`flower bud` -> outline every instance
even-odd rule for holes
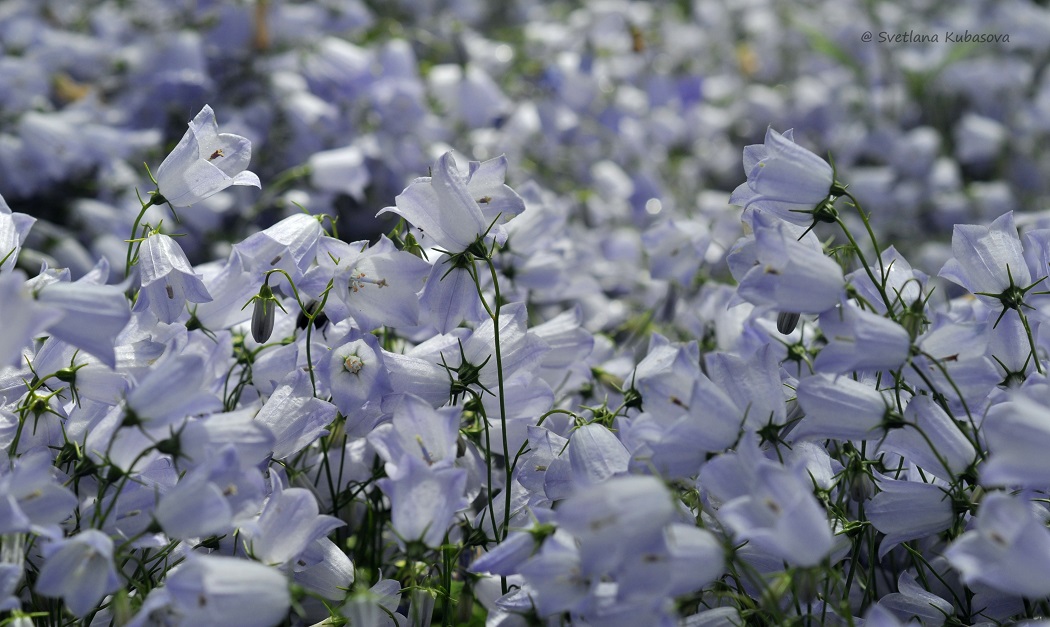
[[[268,286],[264,284],[261,289],[259,294],[254,300],[254,306],[251,324],[251,331],[253,339],[260,344],[265,343],[270,337],[273,331],[275,316],[275,311],[274,298],[272,292]]]

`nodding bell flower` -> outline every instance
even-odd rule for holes
[[[252,338],[259,344],[265,343],[270,337],[274,327],[276,307],[280,307],[282,311],[287,312],[268,286],[268,275],[260,289],[259,293],[251,298],[241,309],[245,308],[250,304],[254,303],[251,325]]]
[[[192,205],[233,185],[247,185],[262,187],[257,174],[246,170],[251,158],[251,145],[249,139],[233,134],[219,133],[214,113],[210,106],[206,105],[189,124],[189,130],[156,170],[156,179],[158,190],[153,204],[169,203],[172,207],[183,207]]]
[[[782,134],[768,127],[764,144],[746,146],[743,155],[744,168],[747,173],[747,181],[736,188],[730,198],[730,203],[747,207],[751,206],[794,224],[806,226],[818,221],[834,222],[837,215],[832,203],[834,198],[843,194],[846,188],[835,181],[833,168],[820,157],[795,143],[791,129]]]

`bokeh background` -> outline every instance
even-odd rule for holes
[[[573,219],[608,233],[639,233],[668,217],[700,221],[711,232],[707,260],[715,264],[740,233],[739,209],[727,205],[729,193],[746,178],[739,158],[744,145],[761,142],[766,128],[793,129],[796,142],[833,159],[839,176],[870,211],[881,241],[907,252],[914,265],[935,274],[945,257],[953,223],[984,222],[1013,209],[1022,225],[1042,225],[1050,187],[1050,12],[1031,0],[785,2],[774,0],[621,1],[335,0],[2,0],[0,12],[0,192],[13,209],[39,218],[20,263],[34,274],[43,261],[83,274],[102,256],[121,268],[131,221],[140,207],[135,196],[153,189],[143,163],[155,169],[205,103],[215,109],[221,130],[250,137],[263,189],[233,188],[173,218],[153,209],[146,220],[186,235],[179,241],[196,263],[227,256],[231,243],[298,210],[333,214],[344,240],[373,239],[393,224],[373,216],[449,147],[470,160],[507,154],[515,189],[530,180],[552,194]],[[635,235],[624,235],[610,248],[645,248]]]

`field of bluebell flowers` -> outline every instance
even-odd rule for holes
[[[1034,0],[725,2],[704,0],[2,0],[0,25],[0,626],[479,626],[1050,625],[1050,332],[1050,141],[1050,10]]]

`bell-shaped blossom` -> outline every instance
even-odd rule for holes
[[[225,534],[237,520],[253,515],[262,501],[263,493],[262,478],[255,469],[242,467],[236,448],[232,445],[228,445],[215,456],[201,463],[183,476],[175,487],[162,496],[154,512],[154,516],[169,537],[184,539]]]
[[[997,296],[987,296],[1002,294],[1012,287],[1025,288],[1033,281],[1025,259],[1012,212],[1007,212],[988,225],[955,225],[952,238],[953,257],[942,268],[939,275],[963,287],[973,294],[986,293],[977,297],[995,309],[1003,306]]]
[[[306,277],[306,281],[300,287],[310,292],[320,293],[331,277],[333,285],[324,313],[335,323],[351,316],[362,331],[370,331],[382,326],[395,327],[412,327],[419,324],[420,302],[417,295],[432,267],[428,263],[407,252],[397,250],[389,239],[383,235],[377,243],[362,250],[362,243],[350,244],[327,238],[320,240],[324,254],[318,254],[319,266]],[[311,280],[318,281],[317,285],[312,287]]]
[[[119,287],[110,285],[99,285],[80,281],[76,283],[57,282],[44,287],[35,293],[37,301],[63,313],[63,317],[48,326],[47,332],[91,354],[111,368],[116,366],[115,345],[117,336],[126,326],[131,316],[126,297]]]
[[[885,317],[863,310],[847,302],[820,315],[820,329],[828,341],[814,360],[814,370],[842,374],[854,371],[897,369],[908,359],[911,347],[911,341],[908,332],[899,324]]]
[[[854,380],[845,376],[833,376],[817,374],[800,380],[796,390],[798,401],[806,414],[791,434],[792,439],[823,439],[860,440],[879,439],[884,435],[883,422],[888,410],[887,401],[872,385]]]
[[[284,270],[297,282],[314,262],[317,255],[318,243],[322,233],[321,225],[316,217],[303,213],[296,213],[259,232],[252,234],[239,243],[234,245],[234,249],[239,252],[247,271],[260,274],[273,269]]]
[[[911,572],[906,571],[901,573],[897,583],[898,592],[888,594],[880,599],[877,606],[889,610],[898,618],[905,620],[909,618],[918,618],[921,625],[939,626],[943,624],[946,618],[953,616],[954,610],[951,602],[934,594],[919,584]],[[873,625],[870,613],[866,625]]]
[[[246,272],[244,260],[240,252],[235,247],[227,261],[221,268],[211,271],[204,271],[208,264],[197,267],[205,273],[203,280],[206,291],[214,299],[196,304],[191,308],[194,318],[206,329],[213,330],[226,329],[248,319],[252,311],[244,306],[251,297],[259,292],[263,279],[262,274]]]
[[[1041,518],[1037,516],[1032,504],[1019,497],[999,492],[990,492],[982,499],[973,528],[963,534],[945,550],[944,555],[961,576],[964,583],[968,585],[979,582],[997,590],[1034,599],[1050,596],[1050,532]]]
[[[872,525],[886,536],[879,545],[878,558],[882,559],[891,549],[903,542],[927,537],[949,528],[955,519],[951,497],[939,486],[917,480],[899,480],[876,474],[876,480],[880,490],[865,506],[865,512]]]
[[[764,457],[752,437],[744,437],[736,452],[723,455],[708,462],[701,470],[697,485],[702,492],[708,492],[716,505],[718,518],[735,537],[747,541],[752,548],[795,566],[813,566],[829,555],[834,545],[827,514],[813,495],[813,485],[808,473],[795,471]]]
[[[141,423],[153,428],[171,424],[191,415],[210,413],[222,409],[222,402],[208,389],[210,382],[206,380],[205,360],[199,355],[188,353],[177,354],[168,352],[127,395],[126,409],[129,422]]]
[[[326,428],[335,419],[337,411],[335,406],[314,396],[308,374],[297,368],[285,377],[265,403],[254,420],[266,426],[274,434],[273,455],[274,459],[283,459],[301,450],[326,433]]]
[[[649,350],[646,356],[638,365],[629,379],[641,394],[643,406],[647,412],[670,419],[679,415],[686,409],[695,383],[702,375],[700,369],[700,351],[696,341],[683,346],[672,346],[669,341],[659,334],[654,334],[650,340]]]
[[[249,140],[241,136],[219,132],[214,113],[210,106],[206,105],[189,124],[189,128],[175,148],[158,167],[155,173],[159,193],[163,199],[174,207],[190,206],[233,185],[247,185],[261,187],[258,175],[246,170],[251,158],[251,144]]]
[[[754,239],[735,249],[734,254],[741,259],[734,262],[731,255],[730,264],[739,268],[734,274],[741,273],[737,292],[742,299],[757,305],[771,305],[782,311],[819,314],[835,307],[845,295],[845,280],[840,266],[823,252],[814,235],[808,234],[800,241],[784,222],[760,213],[754,215]],[[751,265],[744,264],[746,259]]]
[[[437,547],[442,543],[456,512],[468,505],[465,495],[467,470],[446,465],[430,465],[414,455],[404,455],[397,465],[396,472],[377,482],[384,494],[390,499],[392,512],[391,517],[393,528],[400,542],[422,541],[427,547]]]
[[[244,559],[191,553],[186,561],[168,575],[164,586],[170,610],[185,625],[225,625],[243,627],[272,627],[284,620],[291,604],[291,597],[285,575],[271,567]]]
[[[880,256],[885,278],[885,290],[896,312],[912,306],[922,298],[929,277],[924,273],[913,268],[900,252],[893,246],[888,246]],[[855,289],[875,310],[879,314],[885,314],[885,303],[866,271],[862,267],[848,275],[847,280]]]
[[[346,590],[350,589],[355,579],[355,574],[353,562],[340,547],[326,537],[322,537],[306,547],[300,554],[294,568],[294,580],[308,590],[330,600],[341,601],[346,597]]]
[[[704,356],[706,371],[715,388],[733,401],[738,408],[733,417],[740,424],[756,430],[768,424],[783,425],[786,419],[785,397],[776,352],[767,344],[753,353],[745,356],[724,352],[709,353]],[[711,398],[718,395],[702,382],[703,398]]]
[[[406,456],[414,457],[430,466],[451,466],[455,460],[461,415],[459,408],[449,407],[434,409],[427,401],[408,393],[400,397],[390,421],[375,428],[368,436],[368,440],[386,464],[388,474],[396,474],[398,466]]]
[[[139,263],[141,286],[133,311],[142,311],[148,308],[164,323],[173,323],[186,309],[186,302],[201,303],[212,300],[200,277],[196,274],[178,243],[171,237],[161,234],[156,234],[147,238],[141,245],[139,252]]]
[[[1041,488],[1050,484],[1050,456],[1046,455],[1050,442],[1050,425],[1046,420],[1047,407],[1022,394],[1015,394],[1006,402],[998,403],[990,408],[982,424],[981,432],[987,445],[989,456],[980,467],[980,479],[983,486],[1015,486]]]
[[[427,314],[427,321],[442,333],[446,333],[459,326],[462,322],[475,323],[483,321],[487,315],[470,272],[464,268],[449,267],[450,258],[446,257],[433,266],[419,297],[419,304],[423,312]]]
[[[25,284],[26,276],[20,271],[0,273],[0,320],[3,320],[4,331],[0,336],[0,368],[22,362],[22,349],[30,345],[34,337],[52,324],[62,319],[64,315],[58,308],[38,303],[34,300],[30,291]]]
[[[257,521],[243,529],[252,555],[261,562],[272,565],[286,564],[294,560],[313,543],[345,523],[337,518],[319,514],[317,501],[310,491],[302,488],[288,488],[273,494],[268,500]]]
[[[462,253],[483,235],[493,238],[499,245],[506,241],[507,233],[502,224],[524,210],[524,201],[503,182],[507,165],[506,158],[502,157],[483,162],[470,162],[466,176],[459,170],[452,152],[447,152],[439,158],[432,168],[431,176],[417,179],[395,198],[395,206],[383,209],[378,215],[389,212],[399,215],[423,232],[423,244],[428,242],[451,253]]]
[[[560,527],[574,534],[577,539],[583,571],[593,577],[611,573],[633,552],[659,539],[665,526],[671,522],[675,509],[670,493],[660,480],[649,476],[624,476],[610,479],[585,490],[580,490],[562,502],[555,513],[555,520]]]
[[[86,529],[67,539],[56,541],[45,548],[46,559],[36,580],[35,589],[37,593],[50,597],[61,597],[67,609],[77,617],[82,617],[97,607],[104,596],[116,590],[120,585],[113,557],[113,543],[109,536],[95,529]]]
[[[743,152],[743,167],[747,175],[747,181],[734,190],[729,203],[746,207],[753,206],[780,219],[800,225],[808,225],[813,222],[812,211],[830,196],[834,182],[834,172],[829,164],[813,153],[795,143],[791,129],[782,134],[768,127],[763,145],[748,145]]]
[[[33,532],[40,534],[54,533],[58,524],[70,517],[78,501],[71,490],[61,485],[53,475],[50,456],[45,451],[37,451],[17,457],[10,472],[0,472],[0,534]]]
[[[959,426],[930,396],[922,395],[912,398],[905,410],[904,418],[907,425],[902,428],[891,430],[882,443],[882,448],[896,452],[929,472],[941,477],[956,476],[966,471],[975,461],[977,454],[973,445]]]

